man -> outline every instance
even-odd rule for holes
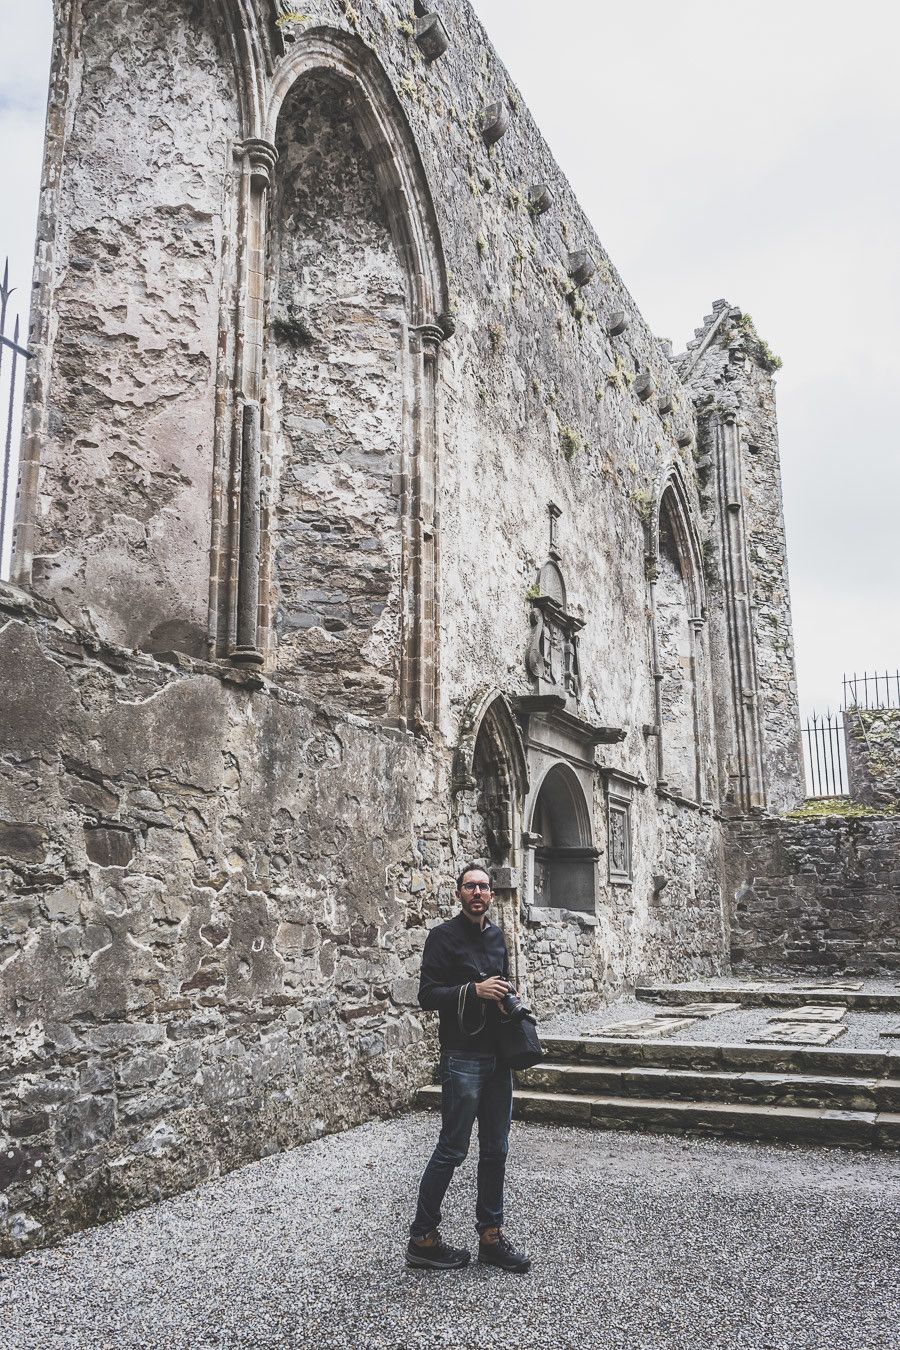
[[[496,1055],[501,1002],[510,990],[508,953],[502,931],[486,918],[493,896],[489,875],[481,866],[465,867],[456,884],[461,913],[430,931],[424,947],[418,1001],[424,1010],[438,1010],[441,1053],[442,1125],[438,1143],[422,1177],[405,1259],[411,1266],[441,1270],[456,1269],[469,1264],[470,1252],[444,1244],[438,1230],[443,1200],[455,1170],[467,1155],[474,1120],[478,1119],[479,1141],[476,1224],[479,1235],[479,1262],[522,1273],[532,1266],[528,1253],[516,1250],[503,1232],[503,1188],[512,1103],[511,1069]]]

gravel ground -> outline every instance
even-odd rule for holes
[[[699,1020],[679,1032],[660,1038],[661,1041],[708,1042],[733,1045],[760,1044],[754,1038],[780,1014],[789,1010],[780,1008],[743,1008],[734,1012],[717,1014],[710,1018]],[[603,1034],[603,1028],[613,1023],[660,1015],[664,1010],[664,1004],[638,1001],[632,997],[625,997],[592,1012],[561,1014],[541,1021],[540,1030],[549,1034],[578,1036]],[[842,1020],[848,1031],[823,1048],[877,1050],[900,1057],[900,1039],[880,1035],[883,1030],[900,1025],[900,1013],[881,1013],[859,1012],[850,1009]],[[678,1017],[680,1010],[676,1005],[666,1005],[665,1010]],[[817,1003],[816,996],[810,996],[809,1003]]]
[[[895,1350],[900,1306],[896,1277],[900,1227],[900,1178],[895,1158],[843,1151],[632,1135],[514,1124],[508,1186],[509,1231],[528,1244],[536,1262],[524,1277],[477,1267],[447,1274],[409,1271],[402,1262],[404,1232],[419,1175],[433,1144],[436,1118],[421,1113],[369,1125],[279,1155],[17,1262],[0,1263],[0,1345],[3,1350],[228,1350],[232,1347],[313,1347],[533,1350],[578,1346],[623,1350]],[[444,1235],[461,1242],[472,1238],[474,1163],[471,1155],[450,1189]]]

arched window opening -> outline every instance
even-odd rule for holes
[[[536,906],[593,912],[595,905],[595,885],[597,850],[592,846],[589,813],[582,789],[574,775],[565,765],[556,765],[548,771],[541,785],[534,808],[531,831],[535,839],[533,900]]]
[[[662,782],[671,792],[693,799],[697,794],[698,760],[694,647],[691,624],[693,609],[691,565],[682,523],[669,488],[663,497],[660,508],[657,569],[654,604],[659,685],[659,714],[662,743]]]
[[[323,71],[301,78],[285,99],[276,128],[277,161],[272,211],[269,325],[270,454],[273,466],[273,583],[279,674],[319,697],[334,698],[368,714],[385,715],[396,708],[401,652],[402,535],[399,490],[402,468],[407,293],[405,279],[371,160],[358,129],[355,93],[345,83]]]

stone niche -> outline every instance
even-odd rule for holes
[[[542,566],[531,602],[531,633],[526,662],[536,695],[551,694],[578,700],[581,689],[578,649],[578,634],[584,626],[583,620],[568,611],[565,581],[559,563],[552,557]]]

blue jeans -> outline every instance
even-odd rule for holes
[[[441,1205],[455,1170],[467,1155],[473,1125],[477,1117],[479,1129],[479,1156],[477,1184],[476,1226],[479,1233],[503,1223],[503,1189],[512,1107],[512,1076],[509,1067],[492,1056],[478,1058],[457,1054],[443,1054],[440,1065],[442,1089],[442,1128],[437,1145],[427,1165],[420,1184],[416,1214],[410,1230],[412,1238],[422,1238],[438,1226],[441,1219]]]

